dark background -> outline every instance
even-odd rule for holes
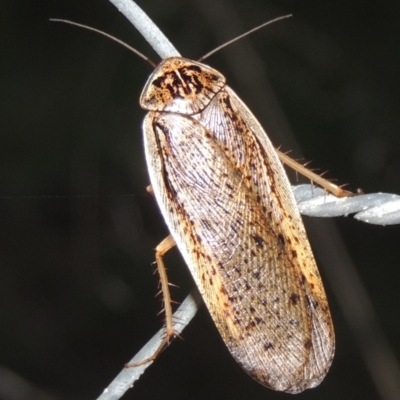
[[[149,46],[107,0],[7,1],[1,2],[0,25],[1,60],[0,213],[0,399],[95,399],[136,351],[156,332],[162,322],[160,299],[156,298],[158,279],[153,273],[154,246],[168,233],[153,199],[145,191],[148,180],[142,145],[141,122],[145,114],[138,104],[139,93],[152,69],[144,61],[105,38],[77,28],[47,21],[51,17],[64,18],[97,27],[126,41],[156,60]],[[225,74],[229,83],[260,119],[275,145],[304,157],[339,182],[368,192],[400,193],[400,27],[399,1],[294,1],[239,0],[233,1],[143,0],[139,2],[183,54],[195,59],[228,39],[277,16],[293,12],[294,18],[272,25],[211,57],[207,62]],[[359,337],[343,315],[358,321],[357,295],[349,278],[343,290],[355,298],[353,304],[337,293],[331,280],[347,262],[327,220],[306,220],[329,297],[337,336],[337,350],[332,368],[320,386],[295,397],[299,399],[367,399],[390,398],[384,383],[374,383],[362,353],[382,372],[388,356],[400,357],[399,281],[400,227],[371,226],[346,217],[333,220],[361,279],[391,351],[369,353],[376,329],[375,323],[358,325]],[[127,395],[125,399],[284,399],[291,395],[276,393],[253,381],[233,362],[204,307],[179,339],[172,344]],[[181,287],[172,292],[175,300],[183,300],[193,284],[177,251],[167,257],[171,281]],[[383,377],[396,373],[397,364],[389,366]]]

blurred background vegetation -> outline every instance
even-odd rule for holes
[[[142,146],[141,122],[145,113],[138,106],[138,96],[152,68],[117,44],[95,34],[47,20],[52,17],[69,19],[107,31],[157,60],[148,45],[107,0],[5,1],[0,14],[1,46],[0,215],[0,399],[94,400],[135,352],[155,333],[162,323],[160,300],[156,298],[158,279],[153,273],[154,246],[168,233],[153,199],[145,192],[148,179]],[[398,1],[288,0],[143,0],[139,2],[181,52],[193,60],[227,40],[276,16],[292,13],[294,18],[272,25],[211,57],[207,62],[225,74],[229,83],[260,119],[275,145],[304,159],[355,191],[400,193],[400,9]],[[176,340],[124,398],[129,399],[282,399],[291,396],[274,392],[252,381],[234,362],[224,346],[205,308],[184,332],[183,340]],[[394,358],[400,356],[400,298],[399,294],[400,226],[370,226],[345,217],[333,220],[366,289]],[[389,398],[371,376],[360,350],[360,339],[349,326],[327,275],[335,274],[336,268],[313,243],[331,304],[337,339],[337,350],[333,365],[323,384],[296,397],[300,399],[370,399]],[[167,258],[170,280],[181,287],[172,292],[175,300],[182,300],[194,284],[176,250]],[[320,237],[319,230],[331,221],[307,219],[311,238]],[[329,235],[323,236],[325,244],[335,251]],[[375,354],[377,367],[385,354]]]

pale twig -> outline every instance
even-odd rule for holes
[[[134,367],[123,368],[122,370],[98,398],[97,400],[117,400],[125,393],[153,362],[153,361],[148,362],[148,363]],[[201,304],[201,296],[195,289],[184,301],[174,314],[174,329],[179,335],[194,316]],[[127,364],[135,364],[152,356],[157,349],[159,348],[165,337],[165,327],[162,327],[146,344]]]
[[[175,48],[168,39],[141,8],[131,0],[109,0],[132,24],[142,35],[144,38],[153,48],[162,59],[174,56],[180,56],[179,52]]]
[[[309,185],[300,185],[292,187],[300,212],[304,215],[315,217],[328,217],[347,216],[354,213],[354,218],[367,223],[382,225],[391,225],[400,223],[400,196],[394,194],[384,193],[364,194],[351,197],[338,198],[328,193],[322,189]]]

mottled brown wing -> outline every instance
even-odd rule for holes
[[[333,329],[324,291],[288,181],[267,137],[253,116],[232,91],[223,89],[202,112],[191,117],[172,113],[149,112],[144,122],[146,155],[153,189],[167,224],[197,284],[207,306],[226,344],[238,363],[256,380],[268,387],[293,393],[315,386],[323,379],[331,363],[334,349]]]

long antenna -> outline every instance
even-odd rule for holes
[[[266,26],[281,20],[286,19],[292,17],[292,13],[284,16],[278,17],[274,19],[264,23],[244,33],[231,40],[230,40],[223,44],[219,46],[205,55],[201,57],[198,61],[200,62],[207,58],[216,52],[225,47],[258,30]]]
[[[71,20],[57,19],[51,18],[50,21],[55,22],[59,22],[69,24],[75,26],[95,32],[108,38],[120,44],[133,52],[143,59],[148,62],[155,68],[156,64],[146,56],[145,55],[134,48],[130,46],[121,40],[116,38],[111,35],[104,32],[95,28],[85,25],[70,21]]]

